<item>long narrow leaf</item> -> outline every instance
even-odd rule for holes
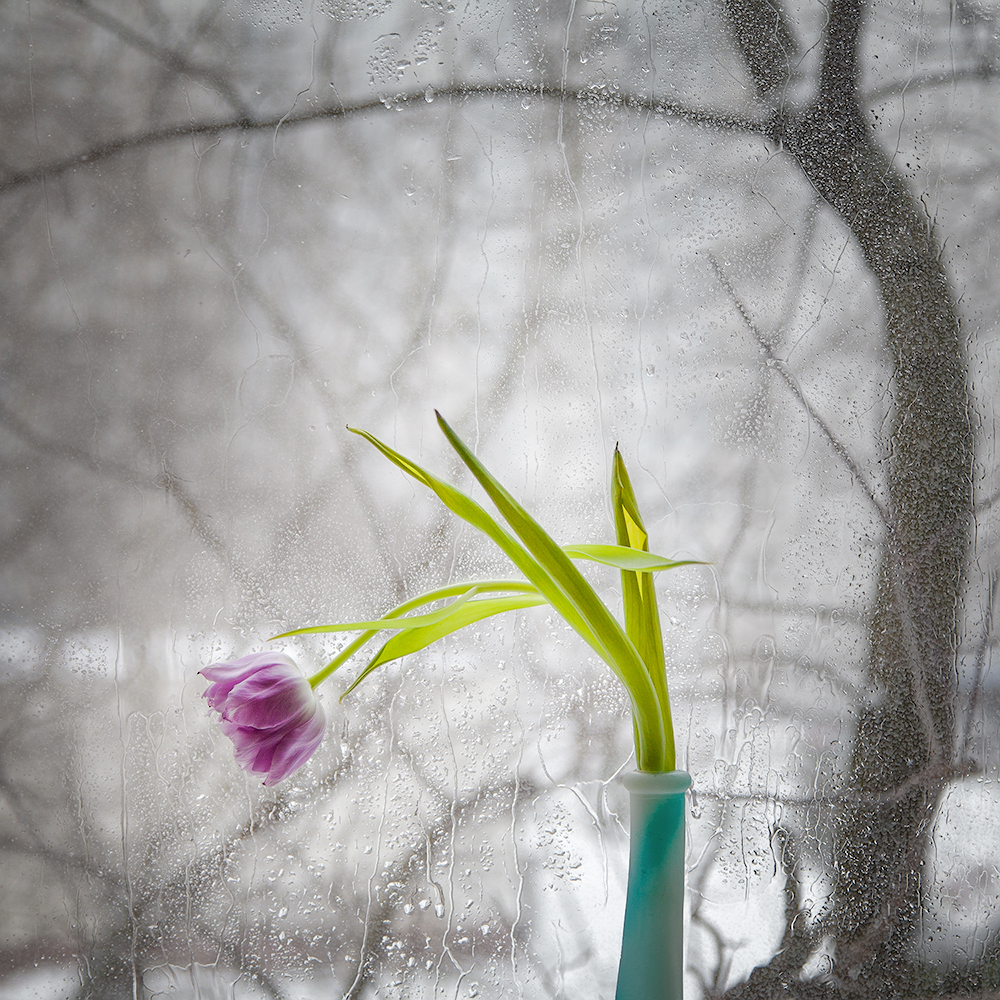
[[[382,618],[374,620],[323,625],[292,630],[274,637],[276,639],[299,635],[362,630],[389,630],[412,629],[433,625],[447,617],[456,606],[475,597],[479,593],[498,590],[537,592],[531,584],[514,582],[503,586],[473,583],[450,587],[436,591],[417,599],[417,603],[409,602],[413,607],[428,604],[450,595],[442,591],[458,592],[457,600],[445,607],[422,615],[404,617],[399,609],[395,609]]]
[[[475,476],[524,546],[559,586],[579,616],[607,649],[606,661],[622,679],[629,691],[638,719],[640,769],[661,770],[665,736],[656,689],[634,644],[565,553],[489,472],[438,413],[438,422],[449,441]]]
[[[622,545],[594,544],[580,544],[561,547],[570,558],[590,560],[620,569],[636,572],[656,572],[689,565],[704,565],[699,560],[674,560],[645,551],[639,550]]]
[[[364,630],[405,630],[422,628],[436,624],[445,619],[456,605],[462,605],[472,598],[471,590],[460,596],[453,602],[440,609],[420,615],[385,618],[356,622],[339,623],[302,628],[286,633],[281,637],[302,635]]]
[[[341,701],[377,667],[425,648],[443,637],[469,625],[509,611],[546,604],[546,600],[539,595],[526,594],[507,597],[471,600],[460,605],[456,602],[449,607],[454,611],[449,618],[437,623],[399,633],[387,641],[379,652],[341,696]]]
[[[626,631],[639,651],[651,681],[656,691],[664,732],[667,770],[674,768],[675,752],[660,621],[653,577],[649,572],[635,572],[622,567],[621,577]],[[648,552],[648,538],[629,477],[620,453],[616,447],[613,459],[612,474],[612,503],[618,544],[643,553]]]
[[[601,635],[597,634],[559,584],[531,553],[504,529],[476,502],[398,453],[366,431],[348,428],[367,440],[393,463],[433,491],[452,512],[475,527],[492,540],[513,562],[554,608],[615,671],[628,687],[628,679],[621,674],[619,667]]]
[[[310,678],[310,684],[314,688],[338,669],[374,637],[379,634],[380,630],[375,629],[365,631],[342,650],[315,675]]]
[[[417,609],[451,597],[459,597],[474,589],[479,593],[498,592],[513,593],[517,592],[536,593],[536,589],[528,581],[493,580],[453,584],[432,590],[402,603],[384,615],[384,619],[396,618]],[[373,628],[365,631],[342,650],[320,671],[309,680],[314,688],[333,673],[356,653],[383,629]],[[294,630],[271,637],[269,641],[293,635],[308,633],[310,629]]]

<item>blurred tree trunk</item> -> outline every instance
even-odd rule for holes
[[[955,303],[928,215],[875,141],[858,101],[858,51],[863,8],[860,0],[832,0],[825,34],[822,67],[815,96],[807,108],[774,112],[772,135],[795,159],[812,184],[852,233],[879,288],[884,310],[884,336],[891,363],[893,410],[888,428],[882,555],[870,635],[869,703],[861,705],[848,780],[848,801],[836,830],[837,884],[829,926],[836,942],[836,974],[843,984],[905,980],[921,897],[920,872],[937,803],[946,781],[958,771],[954,755],[957,613],[969,534],[973,449],[964,347]],[[779,97],[795,45],[781,11],[766,0],[724,0],[732,34],[763,99]]]

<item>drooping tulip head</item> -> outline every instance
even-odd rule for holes
[[[308,760],[322,740],[326,725],[325,715],[308,681],[291,658],[281,653],[262,652],[247,655],[233,661],[213,664],[199,671],[210,683],[204,694],[211,708],[219,712],[222,730],[234,743],[236,760],[244,770],[264,775],[264,785],[276,784],[294,772]]]

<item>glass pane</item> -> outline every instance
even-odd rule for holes
[[[501,552],[345,427],[364,428],[446,480],[484,498],[437,428],[435,407],[560,544],[613,542],[609,481],[616,442],[628,467],[654,552],[704,562],[657,576],[679,768],[689,771],[687,995],[988,995],[999,987],[996,708],[997,475],[996,80],[999,11],[988,2],[889,4],[481,4],[274,0],[223,2],[40,0],[0,12],[5,59],[0,430],[0,582],[3,611],[0,718],[0,998],[614,997],[627,878],[629,814],[620,776],[635,767],[629,696],[610,670],[550,607],[528,608],[482,622],[376,671],[340,702],[366,661],[359,656],[318,687],[327,736],[303,769],[274,786],[242,770],[204,699],[203,667],[265,649],[286,651],[311,675],[345,646],[341,633],[268,640],[291,628],[368,619],[437,586],[519,576]],[[622,600],[618,572],[591,562],[581,569],[616,613]]]

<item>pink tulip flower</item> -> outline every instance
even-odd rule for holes
[[[325,715],[308,681],[291,658],[281,653],[262,652],[247,655],[233,661],[214,664],[199,671],[211,683],[204,694],[211,708],[220,712],[222,730],[234,743],[236,760],[243,769],[264,775],[263,785],[276,784],[294,772],[308,760],[322,740],[326,724]]]

